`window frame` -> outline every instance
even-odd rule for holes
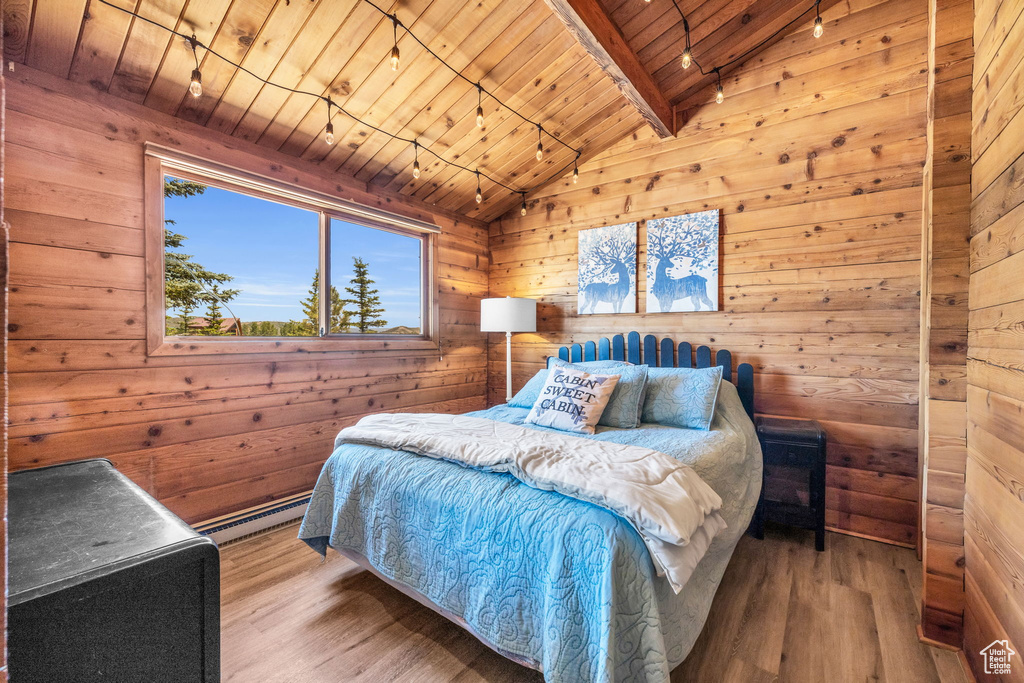
[[[437,283],[437,245],[440,228],[435,225],[325,194],[155,145],[146,143],[144,168],[147,352],[149,356],[347,351],[399,350],[412,351],[439,351],[439,313]],[[206,184],[210,186],[316,212],[319,218],[320,306],[320,335],[313,337],[239,337],[212,339],[199,336],[166,334],[164,215],[163,184],[166,175]],[[330,256],[331,218],[415,238],[421,242],[421,333],[417,335],[330,333],[323,323],[329,318]]]

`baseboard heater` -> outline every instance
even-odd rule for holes
[[[247,537],[274,527],[283,526],[303,516],[312,494],[312,490],[298,494],[202,522],[192,527],[202,535],[208,536],[220,545]]]

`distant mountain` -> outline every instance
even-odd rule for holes
[[[379,334],[412,335],[417,335],[421,333],[419,327],[397,326],[389,328],[376,332]]]

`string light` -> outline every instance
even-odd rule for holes
[[[203,92],[201,80],[201,71],[197,68],[192,71],[189,91],[193,96],[197,98],[201,96]]]
[[[683,22],[685,34],[685,45],[681,60],[681,65],[684,70],[689,69],[693,61],[691,48],[690,31],[688,23],[684,15]]]
[[[520,212],[521,216],[527,216],[527,211],[526,192],[521,193],[522,197],[521,211]]]
[[[476,172],[477,188],[475,198],[477,205],[483,202],[483,198],[480,181],[480,172],[478,169]]]
[[[483,90],[479,83],[477,84],[478,96],[478,104],[476,116],[476,123],[477,127],[484,127],[484,112],[482,106],[482,96]]]
[[[325,142],[329,145],[333,145],[335,141],[334,128],[331,119],[331,107],[333,103],[329,96],[326,99],[328,118],[325,130]]]
[[[195,35],[187,35],[161,23],[113,3],[109,0],[97,0],[102,4],[184,39],[193,51],[196,66],[191,75],[189,91],[195,97],[202,96],[202,79],[199,67],[198,49],[203,48],[206,52],[241,72],[264,84],[292,94],[306,96],[323,101],[327,107],[328,119],[325,129],[325,140],[329,145],[336,142],[332,120],[332,107],[359,124],[393,140],[413,145],[414,149],[413,177],[418,179],[421,172],[418,156],[420,147],[446,165],[476,175],[478,202],[483,202],[481,179],[485,178],[514,194],[519,194],[523,199],[522,206],[526,207],[525,198],[530,189],[515,188],[477,169],[473,169],[448,159],[426,146],[420,145],[417,140],[392,133],[356,116],[334,101],[329,96],[280,84],[267,79],[200,42]],[[558,144],[574,152],[574,159],[561,167],[553,177],[557,177],[572,168],[577,172],[577,160],[582,156],[582,150],[578,150],[546,130],[538,123],[531,120],[467,78],[438,55],[403,25],[406,35],[418,43],[429,53],[462,80],[478,87],[478,108],[482,106],[482,96],[486,95],[524,122],[537,127],[540,138],[538,146],[538,159],[543,150],[542,137],[545,133]],[[396,70],[400,55],[397,44],[397,28],[400,23],[395,15],[389,14],[369,0],[362,0],[392,21],[395,41],[393,56]],[[551,179],[546,179],[537,185],[546,183]]]
[[[543,144],[542,135],[543,131],[542,127],[538,123],[537,127],[538,131],[538,143],[536,151],[536,158],[538,162],[542,161],[543,157]]]
[[[706,71],[693,55],[690,39],[690,30],[686,16],[679,4],[678,0],[671,0],[682,21],[685,34],[685,42],[681,60],[682,69],[688,69],[691,65],[695,65],[703,76],[716,75],[717,81],[715,100],[718,104],[724,103],[724,94],[720,71],[738,62],[746,60],[748,56],[759,50],[780,35],[788,31],[812,9],[816,11],[813,33],[815,38],[820,38],[823,33],[823,26],[820,14],[820,0],[814,0],[813,4],[776,31],[742,53],[722,64],[717,65]]]
[[[393,24],[394,38],[394,44],[390,56],[390,63],[392,71],[397,71],[400,63],[400,51],[397,42],[397,30],[399,23],[399,21],[396,14],[391,16]]]
[[[474,87],[481,85],[476,81],[470,79],[439,55],[426,43],[407,27],[403,25],[405,36],[416,42],[424,50],[461,80]],[[483,89],[482,94],[491,98],[501,107],[531,126],[535,126],[540,124],[524,116],[521,112],[502,101],[492,93]],[[397,15],[392,15],[371,0],[361,0],[383,16],[393,20],[397,19]],[[556,143],[577,154],[581,152],[550,132],[544,131]],[[107,4],[111,4],[106,0],[98,0]],[[567,164],[563,171],[569,169]]]
[[[189,92],[196,98],[200,97],[203,93],[202,84],[202,77],[199,65],[197,50],[199,42],[194,33],[191,37],[186,39],[192,49],[195,61],[195,67],[192,72],[190,81]]]
[[[579,179],[579,172],[576,160],[574,160],[573,165],[574,169],[573,170],[572,180],[573,184],[577,184]]]

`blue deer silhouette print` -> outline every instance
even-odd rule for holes
[[[606,313],[632,313],[636,311],[636,223],[632,223],[579,231],[578,311],[581,314]]]
[[[719,273],[718,263],[719,245],[719,210],[712,210],[698,213],[651,220],[647,224],[647,312],[657,312],[718,310],[718,295]]]

